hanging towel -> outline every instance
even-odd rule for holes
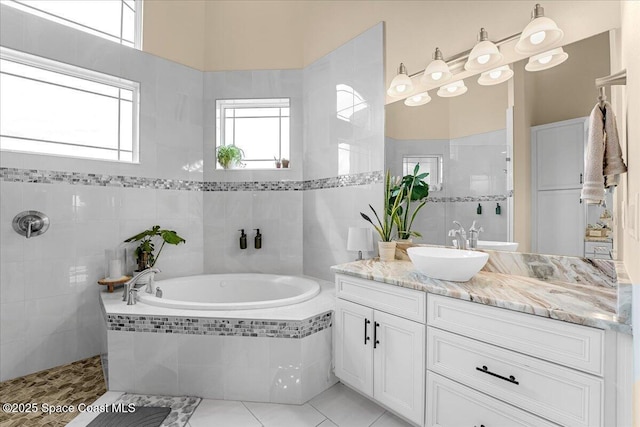
[[[627,168],[622,158],[622,153],[619,141],[615,114],[610,104],[605,101],[605,122],[604,126],[605,138],[605,149],[603,165],[603,174],[605,177],[605,187],[609,188],[617,185],[617,175],[627,172]]]
[[[626,172],[626,167],[622,160],[617,131],[615,116],[609,103],[605,102],[603,109],[598,103],[593,109],[590,116],[588,141],[585,156],[583,189],[582,187],[581,198],[585,203],[598,204],[604,200],[605,176],[609,176],[608,185],[615,185],[615,175]]]

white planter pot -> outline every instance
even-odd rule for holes
[[[393,261],[395,258],[396,244],[395,240],[391,242],[378,242],[379,252],[381,262],[382,261]]]

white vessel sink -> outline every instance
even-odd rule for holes
[[[431,278],[450,281],[464,282],[469,280],[479,271],[483,268],[489,258],[489,254],[483,252],[434,247],[409,247],[407,252],[414,266],[420,271]]]
[[[477,249],[485,249],[503,251],[516,251],[518,247],[518,243],[516,242],[491,241],[486,241],[478,240],[477,245]]]

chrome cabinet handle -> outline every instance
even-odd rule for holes
[[[370,337],[367,336],[367,326],[370,322],[369,320],[365,318],[364,321],[364,345],[366,345],[368,340],[370,340]]]
[[[487,366],[482,366],[482,368],[476,366],[476,370],[501,379],[514,384],[519,385],[519,383],[512,374],[508,377],[503,376],[492,372],[488,370]]]

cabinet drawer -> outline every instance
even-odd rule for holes
[[[427,361],[428,369],[469,386],[477,390],[562,425],[567,426],[596,427],[602,424],[602,406],[603,380],[596,377],[517,353],[434,328],[428,326]]]
[[[516,312],[505,309],[429,294],[428,299],[428,325],[516,351],[601,376],[603,375],[604,331],[593,328]]]
[[[424,324],[426,319],[425,311],[426,307],[426,293],[401,287],[358,278],[351,276],[336,274],[336,293],[338,297],[370,307],[411,320]]]
[[[426,427],[451,427],[470,426],[511,427],[557,427],[556,425],[519,409],[450,380],[432,372],[428,372],[427,379],[427,390],[428,402]]]
[[[609,242],[594,242],[587,241],[585,244],[585,252],[603,254],[608,254],[613,249],[613,245]]]

